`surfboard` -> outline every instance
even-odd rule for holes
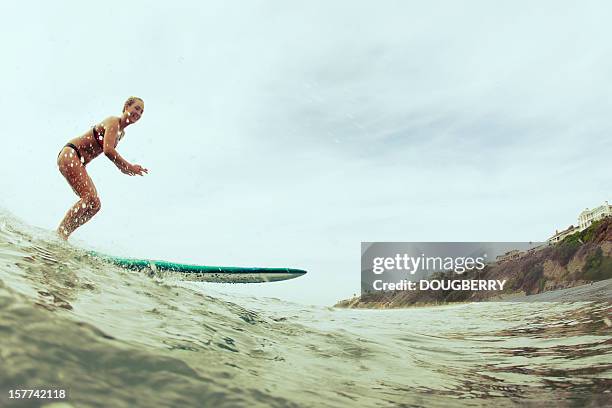
[[[129,270],[148,272],[151,275],[172,276],[181,280],[224,283],[255,283],[272,282],[293,279],[304,275],[308,271],[292,268],[241,267],[223,266],[210,266],[187,264],[159,260],[139,259],[118,257],[104,254],[89,250],[88,254],[93,257]]]

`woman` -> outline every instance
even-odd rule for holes
[[[139,165],[131,164],[121,157],[116,150],[117,145],[124,135],[124,128],[138,121],[144,112],[144,101],[137,97],[129,97],[124,105],[123,112],[120,117],[110,116],[82,135],[71,140],[63,147],[58,156],[57,161],[60,173],[64,176],[74,191],[81,198],[68,211],[56,231],[62,239],[67,240],[72,232],[92,218],[101,209],[101,203],[94,184],[87,172],[86,165],[103,152],[125,175],[143,175],[149,171]]]

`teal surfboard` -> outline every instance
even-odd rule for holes
[[[173,276],[182,280],[210,282],[225,283],[258,283],[279,281],[293,279],[302,276],[307,273],[305,270],[290,268],[241,267],[221,266],[209,266],[186,264],[172,262],[160,260],[138,259],[118,257],[99,253],[94,251],[88,251],[89,255],[102,260],[126,269],[138,271],[145,271],[152,275],[159,274],[162,276]]]

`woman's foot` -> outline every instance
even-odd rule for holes
[[[65,241],[67,241],[69,236],[67,233],[66,229],[61,225],[57,228],[56,232],[61,239]]]

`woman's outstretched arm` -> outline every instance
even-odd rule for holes
[[[133,165],[121,157],[115,148],[119,126],[119,121],[115,119],[103,121],[105,125],[105,130],[103,152],[124,174],[133,175],[142,175],[147,172],[147,170],[138,165]]]

